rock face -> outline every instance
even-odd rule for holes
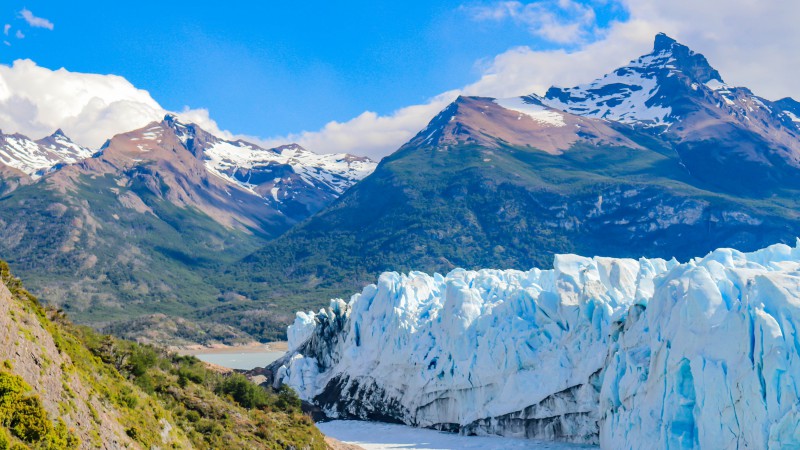
[[[271,366],[275,384],[286,383],[333,417],[385,420],[470,434],[489,434],[598,444],[605,448],[762,448],[800,444],[800,419],[796,406],[800,400],[800,342],[796,328],[800,320],[800,240],[795,248],[780,244],[748,254],[724,248],[683,264],[659,259],[623,259],[558,255],[551,270],[455,270],[446,275],[386,273],[348,302],[336,300],[318,313],[299,313],[289,332],[289,354]]]

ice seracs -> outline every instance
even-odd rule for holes
[[[488,434],[600,444],[605,448],[787,448],[800,442],[800,240],[795,248],[781,244],[748,254],[725,248],[685,263],[655,259],[588,258],[571,255],[556,256],[552,270],[455,270],[446,275],[386,273],[346,303],[337,299],[318,313],[300,313],[289,331],[289,355],[272,365],[276,383],[286,382],[332,417],[395,421],[470,434]]]

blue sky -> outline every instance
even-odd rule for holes
[[[554,43],[531,34],[525,26],[510,20],[474,20],[474,9],[489,3],[453,1],[420,1],[386,2],[364,1],[249,2],[233,1],[211,4],[184,1],[82,2],[25,1],[4,3],[5,22],[13,25],[0,61],[6,65],[19,58],[30,58],[41,66],[53,69],[64,67],[71,71],[121,75],[139,88],[146,89],[166,109],[179,110],[185,106],[207,108],[221,127],[243,135],[270,136],[319,128],[331,120],[347,120],[368,109],[384,115],[398,108],[423,101],[442,92],[466,85],[480,76],[480,63],[515,46],[525,45],[537,49],[574,46],[574,43]],[[25,8],[55,24],[52,30],[28,27],[18,13]],[[595,8],[600,26],[615,18],[624,18],[624,9],[609,5]],[[13,37],[18,28],[25,34],[24,40]]]

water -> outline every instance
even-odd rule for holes
[[[540,441],[489,436],[461,436],[456,434],[439,432],[434,430],[416,428],[402,425],[373,422],[337,420],[333,421],[318,423],[317,426],[324,434],[344,442],[360,446],[367,450],[467,450],[471,449],[492,450],[562,450],[597,449],[597,447],[564,443]]]
[[[200,353],[194,355],[202,361],[233,369],[248,370],[258,367],[264,367],[277,360],[286,353],[282,351],[254,351],[252,352],[222,352]]]

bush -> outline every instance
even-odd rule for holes
[[[301,411],[301,400],[295,391],[288,386],[284,384],[282,384],[278,392],[278,401],[276,404],[277,407],[282,410],[288,410]]]
[[[136,345],[130,355],[127,368],[133,377],[142,377],[147,371],[147,370],[155,366],[158,361],[158,354],[154,349],[148,346]]]
[[[197,411],[193,410],[188,410],[185,415],[186,419],[190,422],[194,423],[199,421],[201,417],[199,413]]]
[[[223,380],[217,388],[217,392],[224,395],[228,395],[241,406],[248,409],[261,408],[269,404],[269,394],[262,388],[254,384],[242,375],[237,373],[230,376]]]
[[[182,365],[178,370],[179,383],[183,388],[189,382],[200,384],[204,382],[206,373],[202,367],[194,365],[188,366]]]
[[[54,427],[38,396],[28,394],[32,389],[21,377],[4,371],[0,371],[0,425],[8,427],[15,436],[26,443],[42,443],[42,448],[65,449],[78,448],[79,441],[75,435],[67,429],[63,421],[59,419]],[[10,445],[10,440],[4,429],[0,428],[0,450],[15,447]]]
[[[43,407],[38,397],[23,397],[17,401],[8,424],[14,434],[22,440],[28,442],[37,442],[46,438],[52,432],[52,426]]]

